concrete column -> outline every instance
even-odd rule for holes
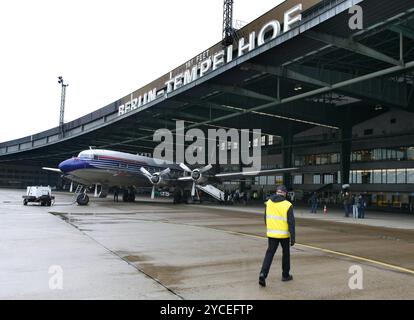
[[[293,167],[293,135],[292,124],[290,123],[286,125],[288,126],[288,131],[284,134],[283,139],[283,167],[285,168],[289,168]],[[288,173],[284,173],[284,184],[288,190],[292,190],[292,175],[289,171]]]
[[[350,110],[349,108],[345,114],[344,124],[341,128],[341,184],[349,184],[350,180],[351,159],[352,145],[352,123],[350,117]]]

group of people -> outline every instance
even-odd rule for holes
[[[363,194],[357,196],[354,194],[351,195],[349,191],[345,191],[342,195],[345,213],[345,217],[349,217],[352,212],[353,219],[365,219],[365,211],[367,206],[367,202]],[[311,210],[312,215],[317,213],[319,200],[316,192],[314,192],[310,198]]]
[[[364,219],[365,217],[365,212],[367,205],[366,199],[362,193],[358,197],[354,194],[351,195],[349,192],[345,192],[343,196],[343,200],[345,215],[345,217],[349,217],[352,212],[353,219]]]
[[[259,197],[258,196],[257,192],[255,190],[252,194],[248,191],[240,192],[239,190],[227,191],[228,190],[224,191],[224,204],[241,204],[246,205],[251,199],[255,200]]]

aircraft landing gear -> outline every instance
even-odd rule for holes
[[[84,206],[88,205],[89,201],[89,198],[87,194],[85,193],[83,193],[78,195],[76,201],[80,206]]]

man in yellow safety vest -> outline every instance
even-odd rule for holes
[[[276,195],[272,196],[266,203],[265,220],[267,229],[268,247],[263,263],[259,278],[259,286],[266,287],[266,280],[275,254],[280,242],[283,250],[282,265],[282,281],[290,281],[294,279],[290,274],[290,246],[295,245],[295,221],[292,204],[286,200],[287,191],[286,187],[282,185],[277,187]]]

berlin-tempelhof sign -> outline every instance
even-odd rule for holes
[[[136,98],[132,99],[128,102],[118,107],[118,116],[120,116],[144,106],[159,97],[172,92],[177,89],[205,76],[206,74],[219,68],[233,61],[234,57],[234,51],[238,52],[236,57],[240,57],[271,40],[279,36],[282,32],[281,23],[277,20],[271,20],[263,25],[259,31],[250,32],[247,43],[245,38],[241,38],[238,43],[238,47],[235,49],[233,44],[224,49],[213,54],[193,67],[188,69],[165,82],[165,86],[162,90],[153,89]],[[301,3],[294,6],[290,9],[284,12],[283,33],[289,31],[294,23],[302,20],[302,5]],[[271,31],[272,35],[266,39],[265,35]]]

